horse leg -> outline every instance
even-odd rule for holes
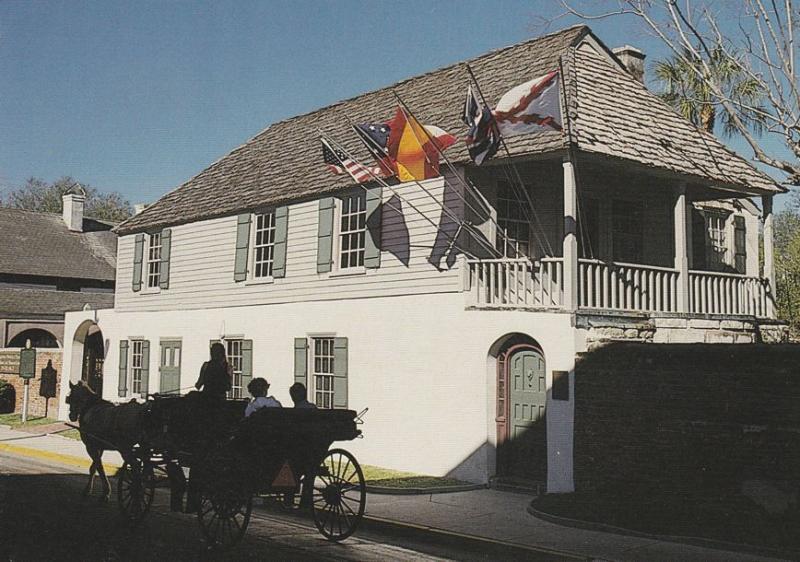
[[[111,488],[109,480],[107,476],[101,460],[102,455],[103,451],[101,450],[98,455],[98,459],[96,462],[98,475],[101,477],[101,481],[103,486],[103,495],[100,501],[103,503],[109,502],[111,492]]]
[[[95,448],[91,447],[87,444],[86,447],[88,453],[92,461],[89,468],[89,476],[88,481],[82,495],[89,496],[93,490],[93,486],[94,476],[97,464],[97,452]]]

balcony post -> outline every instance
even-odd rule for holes
[[[776,285],[774,261],[773,240],[773,195],[762,195],[763,217],[764,268],[763,277],[768,281],[767,315],[771,318],[775,317],[774,302],[776,291]]]
[[[567,157],[563,162],[564,215],[563,262],[563,286],[564,294],[563,303],[568,310],[576,310],[578,306],[578,253],[577,230],[577,189],[574,165]]]
[[[677,312],[685,313],[689,311],[690,306],[689,293],[688,228],[687,215],[689,211],[686,202],[686,187],[684,182],[678,186],[674,209],[674,245],[675,249],[674,268],[678,271],[677,288]]]

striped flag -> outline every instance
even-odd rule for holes
[[[341,150],[333,148],[326,139],[321,138],[323,157],[323,161],[331,172],[337,175],[348,174],[359,184],[384,175],[383,171],[380,166],[365,166],[350,158]]]

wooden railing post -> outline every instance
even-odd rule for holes
[[[776,286],[773,245],[773,195],[765,195],[762,197],[763,215],[763,233],[764,255],[764,272],[763,277],[768,281],[768,290],[766,315],[770,318],[775,318],[774,300],[776,297]]]
[[[577,190],[574,164],[566,158],[563,162],[564,217],[563,260],[563,289],[564,293],[563,304],[569,310],[576,310],[578,306],[578,254],[577,231]]]
[[[690,305],[689,298],[689,267],[688,256],[687,215],[689,211],[686,202],[686,192],[685,183],[681,183],[678,187],[674,208],[674,237],[675,247],[674,268],[678,271],[677,284],[677,312],[689,312]]]

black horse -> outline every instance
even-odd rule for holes
[[[83,494],[88,495],[92,492],[95,471],[102,479],[104,491],[101,501],[108,501],[111,491],[109,482],[102,463],[102,456],[105,450],[118,450],[126,461],[135,444],[141,443],[144,436],[144,419],[145,405],[132,402],[120,405],[115,405],[99,396],[80,381],[76,384],[70,383],[70,393],[65,401],[69,404],[69,419],[73,422],[79,421],[81,438],[92,461],[89,470],[89,479]]]

